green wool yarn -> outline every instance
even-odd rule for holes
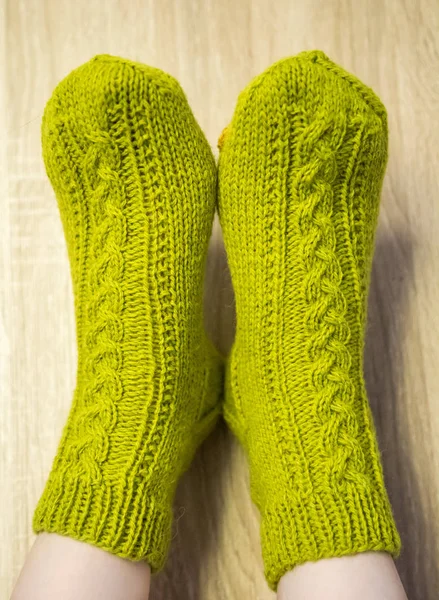
[[[158,70],[114,57],[99,56],[69,74],[55,90],[45,109],[42,132],[43,152],[47,171],[56,194],[67,242],[75,299],[78,353],[77,383],[71,410],[46,487],[35,513],[33,529],[66,535],[90,543],[123,557],[147,560],[154,571],[163,565],[171,536],[172,502],[178,479],[188,465],[198,444],[210,431],[219,412],[217,400],[221,383],[218,357],[205,336],[202,325],[202,296],[204,268],[215,203],[216,172],[213,156],[176,80]]]
[[[222,137],[219,170],[219,212],[236,296],[237,334],[227,367],[225,416],[249,455],[252,496],[261,513],[262,546],[267,580],[274,589],[282,575],[301,562],[371,550],[398,553],[400,542],[385,489],[372,418],[368,404],[363,377],[363,351],[367,295],[380,193],[387,157],[387,122],[385,108],[370,89],[330,61],[322,52],[306,52],[278,63],[254,80],[240,96],[232,122]]]

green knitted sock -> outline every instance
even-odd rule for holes
[[[68,247],[75,298],[78,351],[77,385],[71,410],[45,491],[36,510],[33,529],[67,535],[131,559],[146,559],[155,571],[163,565],[170,539],[173,494],[179,477],[188,465],[198,444],[210,431],[218,414],[219,362],[202,329],[202,284],[206,253],[215,204],[215,165],[212,153],[191,112],[178,82],[159,70],[109,56],[98,56],[73,72],[58,85],[45,110],[42,133],[43,151],[47,171],[57,196]]]
[[[363,379],[363,351],[367,293],[380,192],[387,156],[387,126],[385,109],[373,92],[318,52],[308,52],[278,63],[253,81],[240,96],[235,114],[223,140],[219,166],[220,216],[236,297],[237,331],[227,370],[225,416],[249,454],[252,497],[262,513],[262,542],[267,581],[274,588],[283,574],[301,562],[371,550],[381,550],[397,554],[400,544],[384,485],[381,465]]]

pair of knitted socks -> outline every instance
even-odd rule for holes
[[[399,542],[386,492],[361,370],[368,284],[381,185],[387,157],[386,111],[372,91],[317,52],[308,52],[276,64],[256,79],[241,94],[233,119],[222,139],[219,166],[218,205],[236,298],[238,333],[226,369],[224,416],[246,449],[250,464],[252,496],[261,513],[262,544],[267,580],[274,588],[283,574],[301,562],[371,550],[398,552]],[[43,155],[58,201],[68,247],[75,298],[78,352],[77,384],[72,407],[49,479],[34,518],[34,529],[67,535],[134,560],[146,559],[154,571],[163,567],[170,539],[173,497],[178,479],[220,414],[221,360],[205,336],[202,325],[203,270],[216,200],[216,168],[212,153],[177,82],[159,70],[113,57],[99,56],[74,71],[56,87],[43,118]]]

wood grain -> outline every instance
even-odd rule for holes
[[[305,49],[319,48],[378,91],[388,109],[390,126],[390,160],[385,183],[371,290],[366,372],[391,497],[405,547],[398,565],[411,600],[433,600],[439,591],[439,323],[438,316],[439,154],[439,5],[436,0],[305,0],[299,1],[279,0],[159,0],[0,0],[0,185],[1,309],[0,332],[0,483],[0,598],[7,598],[33,538],[31,531],[32,511],[43,486],[70,403],[75,373],[75,347],[72,291],[62,230],[53,193],[45,176],[40,151],[40,121],[44,105],[56,83],[72,69],[95,54],[105,52],[135,59],[164,69],[179,79],[212,146],[231,116],[237,95],[250,79],[278,59]],[[177,600],[272,598],[262,576],[257,514],[249,499],[247,465],[240,447],[222,425],[204,445],[180,487],[176,502],[177,526],[167,570],[155,578],[151,598]],[[224,351],[231,345],[233,302],[220,236],[216,225],[208,269],[207,326]]]

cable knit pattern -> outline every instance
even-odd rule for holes
[[[163,565],[171,536],[172,502],[177,482],[198,446],[211,429],[219,412],[220,362],[202,330],[202,278],[215,202],[215,165],[211,151],[193,117],[178,83],[162,71],[109,56],[99,56],[74,71],[56,87],[44,113],[42,136],[44,161],[58,201],[69,253],[74,291],[78,348],[78,372],[74,400],[49,479],[35,513],[33,529],[72,536],[133,560],[146,559],[155,571]]]
[[[334,64],[321,52],[310,52],[279,62],[253,81],[241,95],[232,121],[220,140],[219,195],[220,217],[236,295],[237,331],[227,369],[225,416],[249,454],[252,495],[262,514],[262,544],[267,580],[274,589],[284,573],[301,562],[371,550],[398,552],[400,543],[386,494],[373,425],[363,379],[363,351],[367,293],[381,186],[387,157],[387,125],[385,109],[372,91]]]
[[[297,232],[300,237],[298,257],[305,273],[300,291],[304,302],[304,329],[306,338],[305,353],[311,367],[308,374],[308,389],[312,390],[315,398],[316,416],[321,424],[321,445],[328,462],[331,475],[336,482],[354,477],[362,469],[359,464],[363,455],[358,435],[358,425],[353,408],[355,397],[355,386],[349,375],[352,361],[349,349],[350,330],[346,318],[347,302],[341,286],[343,276],[336,252],[336,231],[331,219],[333,208],[333,186],[337,177],[335,154],[343,140],[343,128],[330,128],[327,141],[321,138],[329,128],[324,116],[317,125],[308,123],[304,114],[301,122],[305,124],[298,140],[297,174],[294,181],[294,190],[297,194]],[[305,157],[300,149],[311,137],[314,143]]]

